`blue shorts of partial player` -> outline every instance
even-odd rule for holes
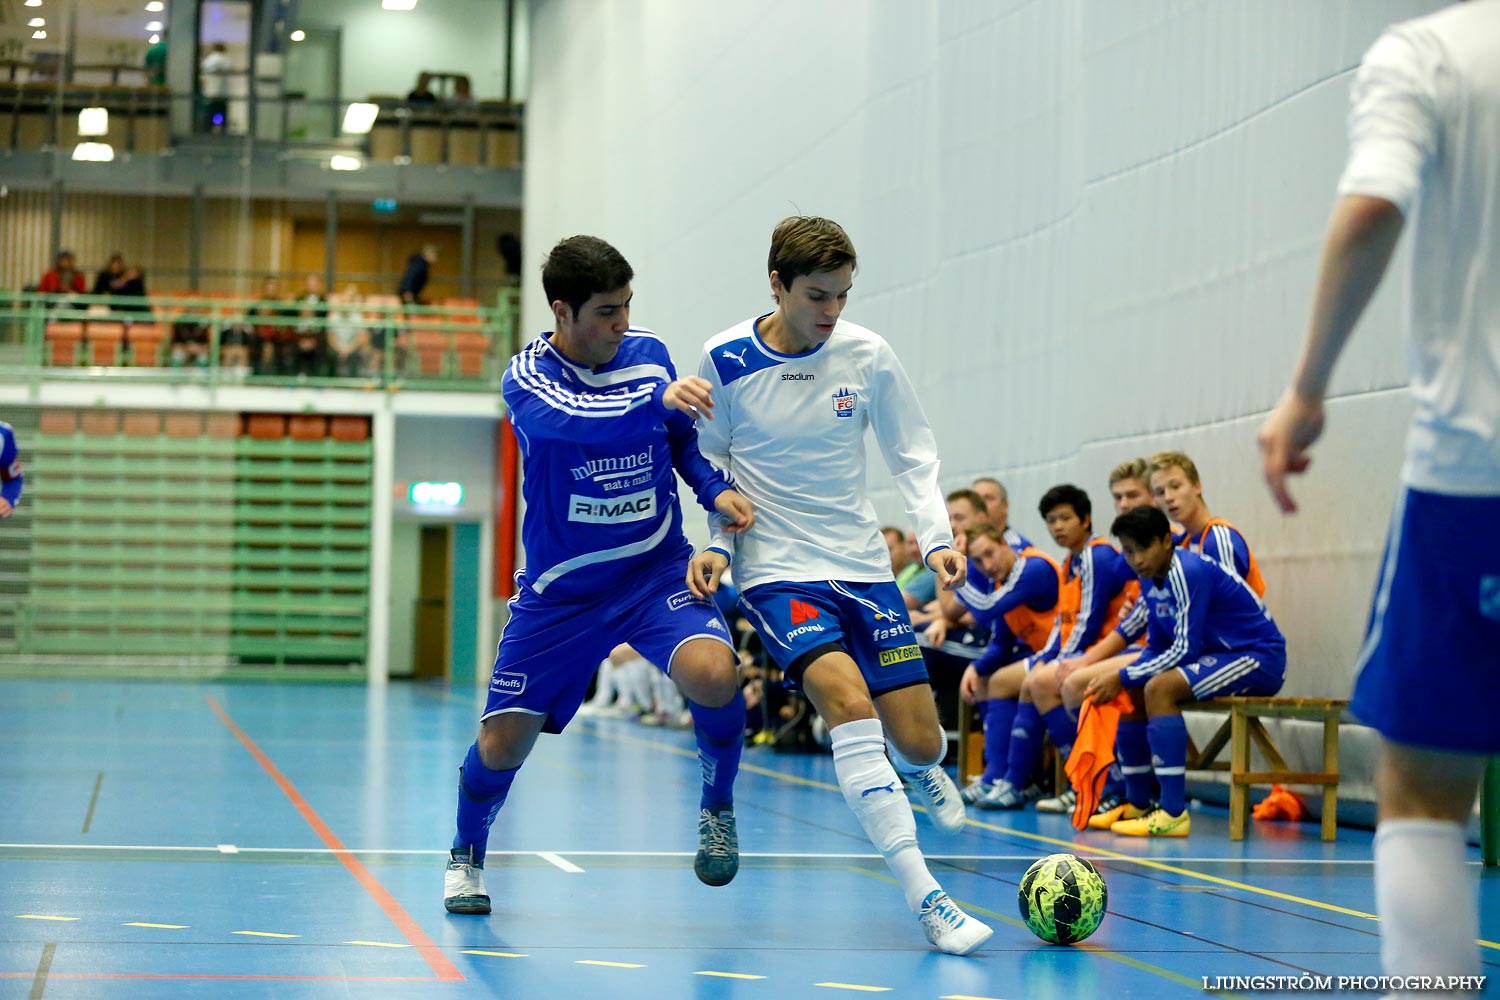
[[[483,718],[514,712],[546,717],[541,731],[560,734],[581,706],[595,671],[616,645],[627,642],[643,657],[668,674],[677,651],[692,639],[709,639],[724,643],[732,658],[734,649],[725,620],[711,600],[696,598],[686,587],[686,562],[672,559],[642,575],[620,581],[620,589],[590,601],[552,601],[525,587],[509,602],[510,616],[502,632]]]
[[[1284,644],[1278,646],[1203,654],[1193,663],[1179,665],[1176,669],[1187,681],[1196,700],[1225,696],[1266,697],[1275,695],[1282,687],[1285,679],[1286,657]]]
[[[1398,496],[1356,677],[1350,712],[1394,742],[1444,751],[1488,755],[1500,754],[1500,728],[1494,721],[1493,708],[1500,700],[1500,534],[1494,528],[1500,517],[1500,497],[1443,495],[1406,488]]]
[[[800,686],[805,669],[824,654],[841,651],[852,657],[873,697],[929,681],[921,648],[917,644],[901,592],[893,582],[828,581],[772,583],[750,587],[741,593],[740,604],[761,638],[764,647],[782,669],[785,686],[793,690]]]

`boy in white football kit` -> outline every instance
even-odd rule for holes
[[[1374,846],[1376,895],[1385,973],[1405,977],[1479,974],[1477,868],[1466,862],[1466,829],[1487,757],[1500,753],[1493,708],[1500,695],[1500,542],[1490,526],[1500,514],[1500,23],[1500,0],[1472,0],[1390,28],[1366,53],[1355,80],[1349,125],[1350,151],[1327,236],[1303,352],[1290,387],[1260,430],[1265,475],[1283,511],[1294,511],[1285,476],[1304,471],[1323,424],[1322,404],[1334,363],[1378,284],[1407,220],[1414,226],[1404,337],[1415,407],[1396,506],[1351,704],[1352,712],[1384,737],[1376,779],[1379,814]]]
[[[941,830],[961,830],[966,814],[957,789],[942,767],[947,742],[874,510],[866,495],[865,430],[872,428],[912,519],[925,561],[950,591],[964,580],[964,558],[955,550],[941,491],[934,438],[909,379],[887,343],[875,333],[839,318],[852,282],[856,253],[842,228],[827,219],[794,216],[779,223],[773,234],[768,270],[776,311],[741,323],[708,341],[699,372],[712,388],[716,419],[699,424],[699,448],[757,506],[756,528],[738,537],[722,531],[689,565],[688,586],[701,596],[712,593],[732,556],[742,606],[791,686],[801,686],[829,727],[836,772],[845,800],[902,885],[907,901],[930,941],[944,952],[967,955],[991,936],[992,929],[961,911],[934,880],[917,843],[914,812],[885,753],[888,733],[896,766],[925,799],[929,816]]]

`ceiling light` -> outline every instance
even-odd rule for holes
[[[147,23],[146,28],[147,32],[159,32],[163,30],[163,23],[160,21],[152,21]]]
[[[290,40],[294,42],[302,42],[306,37],[305,31],[298,29],[290,32]]]
[[[341,171],[357,171],[363,168],[363,161],[359,157],[340,154],[330,157],[329,166],[332,170]]]
[[[417,0],[383,0],[382,7],[387,10],[412,10],[416,5]]]
[[[47,31],[38,28],[31,37],[35,40],[42,40],[47,38]]]
[[[83,137],[105,136],[108,132],[108,110],[103,107],[90,107],[80,110],[78,116],[78,134]]]
[[[42,0],[25,0],[24,6],[29,7],[38,7],[42,6]]]
[[[146,12],[155,13],[165,11],[165,4],[160,0],[150,0],[145,6]]]
[[[29,20],[28,25],[29,27],[36,28],[44,27],[46,22],[44,18],[40,17],[36,17]]]
[[[371,103],[352,103],[348,106],[343,122],[342,129],[345,134],[360,135],[369,133],[379,111],[378,105]]]
[[[76,145],[71,158],[79,161],[102,162],[108,162],[114,160],[114,152],[111,144],[96,142],[82,142]]]
[[[160,42],[160,34],[153,34],[149,36],[149,42],[154,45]]]

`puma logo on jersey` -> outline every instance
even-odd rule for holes
[[[742,350],[737,354],[726,349],[722,351],[721,357],[734,360],[742,367],[747,367],[747,363],[743,358],[748,348],[742,348]]]

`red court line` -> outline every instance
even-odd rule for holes
[[[429,983],[443,981],[430,977],[383,977],[327,976],[202,974],[130,973],[49,973],[46,978],[50,981],[62,979],[77,980],[198,980],[341,982],[408,982]],[[0,979],[35,979],[36,972],[21,973],[0,973]]]
[[[439,981],[466,981],[460,971],[356,856],[347,849],[294,786],[248,736],[236,724],[212,696],[204,695],[211,709],[257,760],[320,838],[371,896],[377,904],[408,941],[421,954]]]

